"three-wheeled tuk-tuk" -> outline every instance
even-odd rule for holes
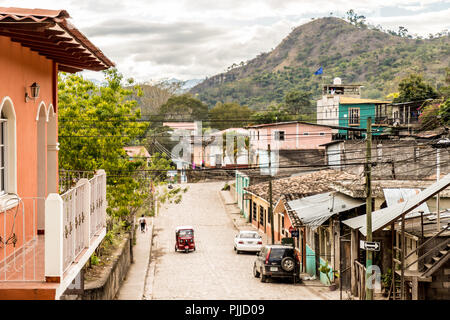
[[[192,226],[180,226],[176,228],[175,233],[176,239],[175,246],[175,252],[179,251],[177,250],[185,251],[186,253],[192,250],[195,251],[194,232],[194,230]]]

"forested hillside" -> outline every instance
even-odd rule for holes
[[[424,79],[437,88],[444,84],[446,67],[450,66],[450,37],[448,33],[438,37],[423,39],[413,37],[406,34],[393,34],[362,24],[353,24],[338,18],[328,17],[314,20],[296,28],[271,52],[260,54],[255,58],[244,63],[236,64],[227,72],[210,77],[189,91],[194,94],[211,108],[218,102],[236,102],[256,110],[266,109],[268,105],[282,102],[287,93],[294,90],[310,93],[313,100],[319,96],[322,82],[331,82],[334,77],[341,77],[344,83],[357,83],[363,85],[363,96],[369,98],[385,98],[387,94],[396,91],[400,79],[411,73],[421,73]],[[323,66],[323,75],[315,75],[314,72]]]

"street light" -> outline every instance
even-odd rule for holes
[[[35,100],[39,97],[40,87],[35,81],[30,87],[30,95],[28,95],[28,92],[25,92],[25,101],[27,102],[31,99]]]

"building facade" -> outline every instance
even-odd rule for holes
[[[90,201],[97,201],[97,207],[86,215],[87,210],[78,211],[79,206],[68,208],[69,203],[75,200],[73,190],[60,196],[58,182],[58,71],[77,72],[87,69],[95,71],[104,70],[114,65],[109,59],[72,25],[67,21],[70,17],[66,11],[16,8],[0,8],[0,66],[3,70],[0,80],[1,141],[0,150],[0,299],[57,299],[80,273],[83,263],[96,248],[105,234],[106,192],[106,177],[104,172],[99,172],[89,180],[83,178],[75,188],[85,196],[79,201],[88,207]]]

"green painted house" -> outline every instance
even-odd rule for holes
[[[251,200],[245,200],[243,195],[247,192],[243,189],[250,185],[250,177],[245,174],[245,173],[238,171],[236,171],[235,176],[236,194],[237,204],[241,211],[241,214],[247,219],[249,218],[248,213],[249,215],[249,201]]]
[[[340,97],[339,102],[339,127],[347,127],[363,129],[367,129],[367,120],[370,116],[372,120],[372,131],[373,135],[379,135],[387,128],[390,111],[389,101],[356,98],[350,97]],[[343,129],[339,129],[339,133],[347,138],[352,138],[351,135],[358,134],[358,132],[350,131]],[[361,136],[365,136],[364,132]]]

